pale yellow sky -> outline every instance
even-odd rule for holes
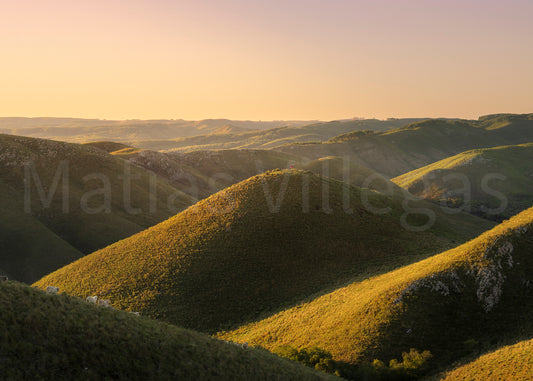
[[[328,120],[352,117],[454,117],[475,118],[484,114],[504,112],[533,113],[533,51],[531,47],[533,2],[523,0],[493,1],[335,0],[326,2],[317,0],[269,1],[250,0],[202,1],[94,0],[90,2],[74,0],[22,0],[3,4],[0,16],[0,45],[2,49],[0,64],[0,116],[64,116],[115,119],[181,118],[186,119],[221,118],[266,120],[277,119],[317,119]]]

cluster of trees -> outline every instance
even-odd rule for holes
[[[346,379],[357,380],[365,379],[372,380],[412,380],[418,378],[428,370],[428,361],[432,356],[429,351],[420,352],[413,348],[408,352],[402,352],[402,362],[396,359],[392,359],[387,366],[383,361],[376,359],[370,364],[362,364],[358,366],[334,360],[332,354],[325,350],[317,347],[303,348],[299,350],[290,346],[282,346],[275,349],[273,352],[280,356],[299,362],[305,365],[316,369],[322,371],[335,374]]]

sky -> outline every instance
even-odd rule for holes
[[[319,0],[47,0],[0,0],[0,116],[45,116],[114,119],[197,119],[216,118],[260,120],[331,120],[355,117],[377,118],[400,117],[450,117],[471,118],[494,113],[533,113],[533,1],[527,0]]]

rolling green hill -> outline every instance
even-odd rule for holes
[[[257,349],[245,348],[213,339],[201,334],[131,314],[89,304],[82,300],[65,294],[50,295],[15,282],[0,283],[0,375],[3,380],[97,380],[110,379],[133,380],[139,379],[162,380],[292,380],[320,380],[339,379]]]
[[[309,159],[315,159],[328,156],[340,156],[389,177],[395,177],[421,167],[474,148],[484,148],[527,143],[533,142],[533,114],[528,115],[513,115],[484,117],[477,121],[431,119],[411,124],[391,131],[367,133],[355,132],[333,138],[327,142],[312,144],[291,144],[276,148],[277,151],[294,154]]]
[[[70,294],[79,296],[96,295],[112,300],[116,308],[140,311],[144,314],[180,325],[210,332],[255,318],[330,287],[337,287],[356,276],[366,276],[370,273],[378,273],[432,254],[475,236],[493,224],[468,214],[448,215],[426,201],[409,201],[354,187],[302,170],[270,171],[249,179],[217,193],[165,222],[81,259],[45,277],[35,284],[40,287],[56,285]],[[429,230],[416,231],[429,220],[422,207],[434,207],[436,222]],[[407,203],[411,209],[402,209]]]
[[[526,340],[513,345],[506,346],[490,353],[485,354],[474,360],[468,363],[446,372],[432,379],[447,381],[460,380],[483,381],[516,380],[527,380],[532,378],[533,372],[533,340]]]
[[[359,281],[259,321],[245,325],[233,331],[220,333],[221,338],[257,344],[272,350],[280,346],[289,345],[297,348],[317,346],[331,352],[337,360],[358,364],[379,359],[386,362],[411,348],[430,351],[433,355],[433,368],[450,365],[455,361],[476,351],[494,347],[498,343],[524,337],[532,333],[533,294],[531,286],[533,276],[533,207],[469,242],[438,255],[370,279]]]
[[[453,207],[457,207],[483,217],[498,220],[508,218],[533,205],[533,143],[514,146],[506,146],[488,149],[480,149],[465,152],[418,169],[391,180],[417,196],[436,202],[441,202]]]
[[[1,168],[0,187],[2,214],[0,218],[0,247],[2,251],[0,258],[0,267],[17,280],[31,282],[79,257],[143,230],[164,220],[194,203],[194,199],[140,168],[129,165],[123,160],[91,147],[39,139],[0,135],[0,164]]]

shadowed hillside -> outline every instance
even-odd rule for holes
[[[316,159],[327,156],[340,156],[346,158],[355,163],[374,170],[381,174],[391,177],[395,177],[413,170],[471,149],[493,147],[505,145],[529,143],[533,141],[533,115],[510,115],[512,116],[488,117],[482,118],[478,121],[454,121],[433,119],[414,123],[398,129],[379,133],[371,132],[355,132],[333,138],[328,142],[313,144],[294,144],[276,148],[276,150],[301,156],[308,159]]]
[[[474,236],[493,225],[468,214],[451,216],[435,209],[436,222],[430,229],[416,231],[429,220],[421,208],[431,204],[425,201],[406,202],[402,199],[354,187],[307,172],[291,170],[269,172],[244,181],[214,195],[161,224],[90,255],[45,277],[35,284],[42,288],[53,283],[71,294],[84,297],[91,294],[111,299],[117,308],[141,311],[145,314],[184,326],[210,331],[252,319],[329,287],[336,287],[354,277],[408,263]],[[402,209],[407,203],[411,209]]]
[[[468,151],[402,175],[392,181],[418,196],[436,202],[441,202],[448,206],[458,208],[489,219],[498,220],[508,218],[533,205],[533,143],[521,145],[501,147]]]
[[[411,348],[430,351],[433,355],[433,367],[450,365],[454,361],[475,351],[493,347],[497,343],[522,337],[532,329],[533,295],[531,285],[533,277],[533,207],[469,242],[454,249],[391,272],[353,284],[287,310],[261,321],[242,326],[234,331],[221,334],[222,338],[253,343],[272,349],[286,344],[297,348],[318,346],[331,352],[336,359],[352,363],[369,362],[376,358],[386,362]]]
[[[5,135],[0,135],[0,158],[1,172],[0,185],[2,212],[0,219],[0,244],[2,251],[0,266],[14,278],[22,281],[31,282],[85,254],[108,245],[158,223],[195,202],[193,198],[179,191],[143,169],[129,165],[123,160],[96,149],[79,145]]]
[[[132,148],[119,150],[111,153],[129,161],[134,165],[142,167],[155,173],[175,187],[198,199],[202,199],[238,182],[272,169],[281,168],[287,168],[300,161],[298,157],[273,151],[261,150],[226,150],[198,151],[186,153],[163,153],[146,150],[137,150]]]
[[[304,380],[326,380],[338,378],[311,369],[291,361],[280,358],[265,351],[228,344],[198,333],[130,314],[92,305],[78,298],[65,295],[47,295],[42,292],[14,282],[0,283],[0,373],[3,380],[117,379],[128,380],[144,379],[173,380]]]

